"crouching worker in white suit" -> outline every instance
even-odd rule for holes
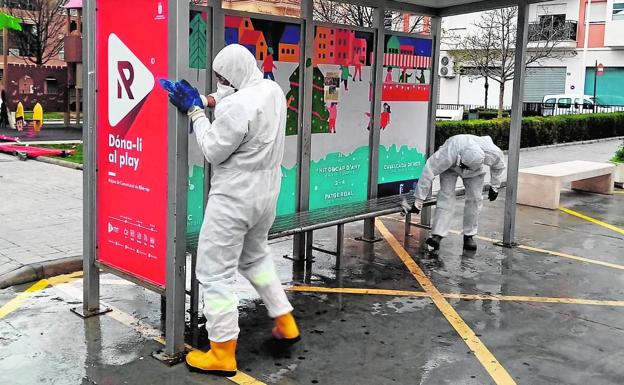
[[[489,136],[478,137],[473,135],[457,135],[448,139],[427,161],[416,188],[415,195],[416,199],[409,212],[420,213],[424,201],[429,194],[435,176],[440,175],[440,190],[437,197],[437,203],[432,225],[432,236],[425,242],[435,250],[439,249],[441,240],[449,233],[456,199],[455,191],[457,178],[461,176],[465,189],[465,203],[463,221],[464,247],[467,250],[477,250],[477,245],[473,238],[478,232],[478,219],[482,206],[483,197],[482,195],[485,172],[483,165],[489,166],[491,175],[488,197],[491,202],[497,199],[502,175],[506,167],[502,150],[494,144]]]
[[[285,138],[286,108],[285,96],[276,82],[264,80],[251,53],[241,45],[228,45],[215,57],[213,68],[219,83],[217,92],[206,98],[184,80],[177,82],[162,81],[172,103],[190,117],[198,144],[209,163],[213,166],[213,176],[204,219],[199,238],[197,276],[203,291],[205,316],[210,345],[209,352],[192,351],[185,359],[191,369],[220,375],[231,376],[236,374],[237,368],[235,353],[239,331],[238,320],[238,299],[232,288],[237,270],[252,283],[264,302],[270,316],[276,320],[272,333],[273,337],[285,343],[293,343],[299,340],[300,334],[292,314],[293,308],[289,302],[278,278],[270,252],[267,236],[274,220],[281,179],[281,165]],[[205,106],[215,106],[214,121],[210,122],[204,111]]]

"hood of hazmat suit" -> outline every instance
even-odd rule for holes
[[[287,106],[284,93],[276,82],[263,79],[254,56],[244,46],[233,44],[227,46],[217,54],[213,63],[214,71],[229,82],[236,91],[217,101],[212,122],[202,114],[191,117],[198,144],[207,160],[214,168],[204,220],[199,237],[197,275],[202,287],[204,299],[204,313],[207,319],[206,327],[211,341],[222,342],[236,339],[238,335],[238,300],[233,290],[237,270],[252,283],[264,301],[271,317],[281,316],[292,310],[276,273],[267,240],[268,232],[274,221],[281,180],[281,166],[284,147]]]
[[[244,173],[246,179],[251,177],[247,174],[259,171],[279,171],[283,155],[286,118],[286,106],[284,93],[276,82],[264,79],[252,54],[241,45],[233,44],[227,46],[218,53],[213,63],[213,70],[227,80],[236,91],[220,100],[215,109],[215,119],[211,124],[206,118],[194,123],[198,142],[207,160],[214,167],[214,177],[211,191],[221,192],[220,183],[223,179],[228,195],[232,186],[229,176]],[[274,181],[270,191],[278,192],[279,181]],[[235,188],[241,189],[242,185]]]
[[[457,135],[448,139],[427,161],[419,180],[415,194],[416,198],[422,200],[426,199],[431,190],[433,179],[447,170],[451,170],[464,179],[476,177],[484,174],[483,165],[489,166],[491,175],[491,185],[496,188],[500,188],[501,177],[506,167],[502,150],[495,145],[489,136],[479,137],[472,135]],[[462,169],[459,164],[464,164],[469,169]]]

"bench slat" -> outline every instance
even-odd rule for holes
[[[358,221],[397,213],[401,211],[401,203],[403,199],[407,200],[409,204],[413,203],[414,197],[412,193],[398,195],[370,200],[314,210],[279,216],[276,219],[269,233],[269,239],[275,239],[301,233]],[[198,243],[199,234],[189,234],[187,237],[187,249],[191,250],[196,248]],[[425,202],[425,206],[430,206],[435,204],[436,199],[430,199]]]

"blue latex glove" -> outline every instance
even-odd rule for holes
[[[177,107],[180,112],[186,113],[194,106],[204,109],[204,106],[200,97],[199,91],[183,79],[178,82],[172,82],[166,79],[160,79],[160,84],[168,93],[170,102]]]

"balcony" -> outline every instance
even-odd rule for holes
[[[577,47],[577,38],[578,22],[573,20],[559,21],[552,22],[549,18],[547,23],[546,21],[536,22],[529,23],[529,48],[538,46],[545,42],[556,42],[556,48],[567,48],[572,49]]]
[[[64,38],[64,58],[65,62],[70,63],[82,63],[82,39],[80,35],[70,35],[65,37]]]

